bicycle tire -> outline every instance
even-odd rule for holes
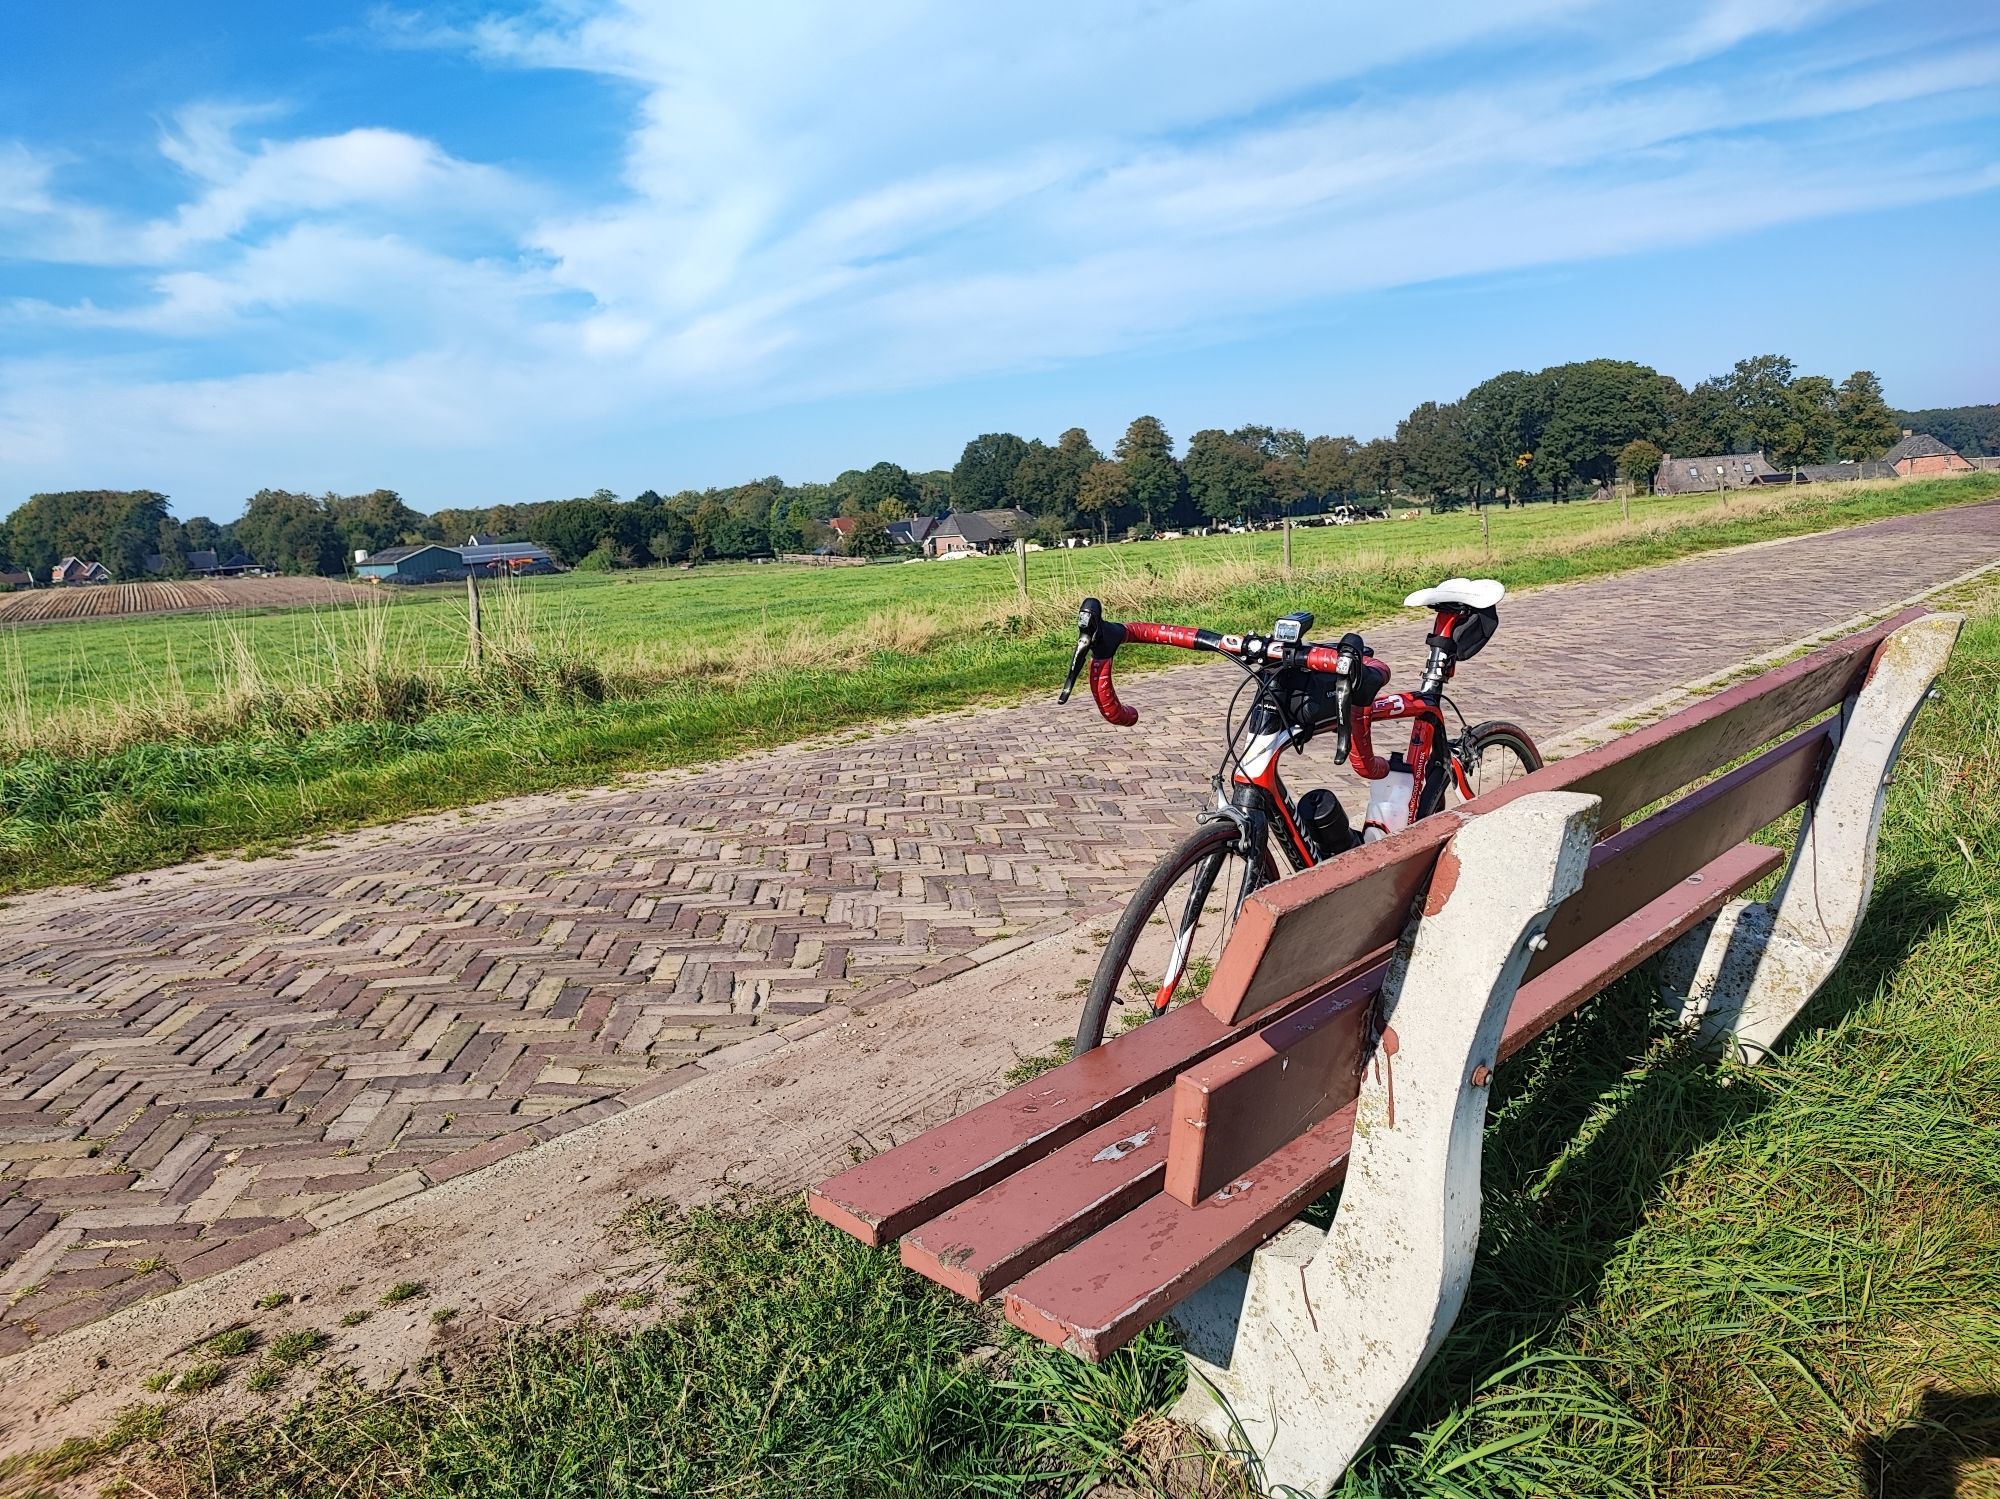
[[[1231,860],[1243,865],[1236,887],[1240,892],[1224,913],[1218,937],[1225,939],[1244,891],[1242,875],[1251,870],[1251,859],[1237,850],[1238,829],[1228,821],[1204,825],[1179,843],[1155,865],[1128,902],[1112,932],[1092,978],[1075,1038],[1074,1055],[1101,1045],[1118,992],[1153,913],[1171,895],[1177,884],[1206,861],[1215,860],[1217,882]],[[1248,887],[1253,890],[1273,876],[1268,848],[1260,850],[1261,874]]]
[[[1474,781],[1475,795],[1542,768],[1543,761],[1531,738],[1517,725],[1503,721],[1487,721],[1469,727],[1451,746],[1451,751],[1472,778],[1475,768],[1483,765],[1490,753],[1504,762],[1511,761],[1511,774],[1506,773],[1506,766],[1493,786]],[[1430,816],[1444,807],[1449,794],[1457,792],[1457,783],[1440,758],[1434,758],[1426,775],[1425,788],[1418,807],[1418,817]]]

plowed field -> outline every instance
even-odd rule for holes
[[[368,590],[342,581],[315,577],[270,577],[217,580],[155,581],[25,589],[0,596],[0,623],[22,623],[149,614],[260,608],[281,608],[357,601],[368,596]]]

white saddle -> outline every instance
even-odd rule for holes
[[[1433,609],[1446,604],[1461,604],[1478,610],[1495,607],[1505,594],[1504,585],[1497,580],[1454,577],[1430,588],[1410,594],[1405,601],[1406,606]]]

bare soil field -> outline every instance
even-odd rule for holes
[[[154,581],[31,589],[0,596],[0,623],[25,623],[150,614],[261,608],[282,608],[357,601],[370,596],[369,591],[353,583],[316,577],[267,577],[218,580]]]

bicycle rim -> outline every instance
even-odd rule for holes
[[[1434,773],[1427,777],[1426,793],[1421,811],[1424,815],[1492,793],[1541,768],[1542,760],[1530,737],[1515,725],[1496,721],[1473,725],[1454,744],[1455,771],[1434,766]]]
[[[1076,1038],[1076,1051],[1087,1051],[1130,1026],[1202,996],[1245,893],[1243,878],[1252,865],[1235,847],[1238,831],[1227,823],[1203,828],[1186,839],[1157,864],[1133,896],[1112,933],[1092,980]]]

